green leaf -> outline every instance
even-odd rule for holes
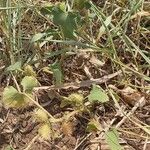
[[[91,132],[96,131],[94,132],[98,131],[102,131],[102,128],[100,124],[97,120],[93,119],[88,123],[86,130],[87,132]]]
[[[60,107],[62,108],[68,105],[71,105],[71,101],[67,98],[69,97],[65,97],[63,96],[62,98]]]
[[[60,2],[59,4],[58,2],[58,7],[63,11],[67,10],[66,9],[66,3],[64,2]]]
[[[105,33],[106,29],[107,26],[111,23],[112,17],[113,16],[108,16],[110,17],[107,17],[105,21],[102,23],[105,24],[101,26],[99,31],[98,38],[98,39]]]
[[[7,71],[12,71],[21,70],[21,61],[19,61],[9,66],[6,70]]]
[[[108,131],[106,132],[105,137],[106,140],[111,150],[123,150],[123,149],[119,143],[119,137],[118,133],[116,129],[112,129],[114,130]]]
[[[8,146],[3,150],[12,150],[14,149],[10,146]]]
[[[62,82],[62,74],[61,70],[57,69],[55,69],[54,68],[53,73],[56,83],[56,85],[60,85]]]
[[[98,101],[99,102],[104,103],[109,101],[109,98],[105,92],[101,87],[97,85],[93,85],[93,87],[89,95],[88,96],[88,100],[92,102]]]
[[[48,15],[51,14],[52,8],[54,7],[51,3],[47,2],[49,3],[44,3],[41,8],[40,12],[44,15]]]
[[[53,20],[54,24],[58,25],[61,29],[63,33],[64,37],[72,39],[75,39],[74,31],[77,29],[76,21],[77,15],[71,12],[65,12],[60,9],[61,8],[55,7],[52,12],[53,16]]]
[[[88,2],[88,0],[74,0],[74,6],[73,4],[74,9],[76,9],[80,11],[85,7],[86,2]]]
[[[14,87],[10,86],[9,86],[5,88],[3,94],[3,100],[4,104],[8,107],[15,107],[19,108],[25,106],[26,102],[27,104],[27,98],[26,100],[23,94],[18,92]]]
[[[41,10],[40,10],[43,15],[51,15],[53,9],[56,7],[63,11],[67,10],[66,9],[66,3],[64,2],[57,2],[54,4],[52,4],[48,2],[49,3],[44,3],[42,6]]]
[[[33,88],[38,86],[38,82],[36,78],[32,76],[26,76],[22,79],[21,84],[23,87],[23,91],[28,93],[29,91],[29,93],[32,92]]]
[[[54,62],[56,63],[54,63],[50,66],[52,70],[54,79],[55,80],[55,84],[58,86],[61,85],[61,84],[63,80],[63,76],[60,63]]]
[[[54,52],[45,53],[46,57],[47,58],[51,58],[55,56],[62,55],[60,54],[64,54],[69,50],[65,49],[61,49],[63,50],[54,51]]]

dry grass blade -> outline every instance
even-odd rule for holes
[[[138,107],[143,105],[144,103],[145,105],[145,99],[143,96],[135,105],[130,112],[124,115],[124,114],[123,112],[124,117],[122,119],[116,126],[116,128],[119,128],[126,120],[127,119],[138,109]]]
[[[34,91],[43,90],[59,89],[60,89],[74,88],[75,89],[83,87],[89,87],[93,84],[100,84],[105,83],[115,77],[121,74],[123,72],[120,70],[116,72],[115,73],[104,76],[100,78],[87,80],[79,82],[76,82],[66,83],[62,85],[58,86],[54,85],[50,86],[43,86],[34,88]]]
[[[24,150],[30,150],[30,149],[34,143],[39,137],[39,135],[38,135],[34,137],[28,145]]]

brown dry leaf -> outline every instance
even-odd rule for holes
[[[119,91],[121,95],[121,96],[126,103],[132,106],[134,106],[143,96],[141,92],[140,94],[140,92],[136,90],[131,88],[132,87],[126,87],[125,89],[121,90],[119,90]]]
[[[52,100],[55,98],[59,98],[58,99],[61,97],[57,91],[53,89],[51,89],[46,93],[48,93],[48,97]]]
[[[131,16],[131,19],[137,18],[137,17],[150,16],[150,13],[146,11],[141,11]]]
[[[62,125],[62,130],[63,134],[67,136],[71,136],[73,132],[73,123],[69,121],[70,122],[63,122]]]
[[[104,66],[102,65],[106,64],[98,59],[93,55],[90,60],[90,62],[96,66]]]

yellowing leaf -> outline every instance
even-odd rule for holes
[[[88,96],[88,100],[92,102],[98,101],[99,102],[104,103],[110,100],[109,99],[109,98],[105,92],[101,87],[97,85],[93,85],[93,87],[89,95]]]
[[[49,124],[44,124],[39,128],[38,132],[41,137],[46,140],[50,139],[51,137],[52,132],[50,127]]]
[[[63,11],[65,11],[66,7],[66,6],[65,2],[60,2],[62,3],[58,3],[58,7]]]
[[[91,132],[95,131],[96,132],[97,131],[101,131],[102,129],[101,125],[100,124],[97,120],[93,119],[88,123],[86,130],[87,132]]]
[[[105,135],[105,138],[111,150],[123,150],[123,149],[119,143],[119,137],[118,133],[116,129],[112,129],[114,130],[107,131]]]
[[[7,146],[4,150],[14,150],[11,146]]]
[[[54,73],[49,69],[51,68],[48,67],[43,67],[42,71],[43,69],[43,72],[50,74],[50,75]]]
[[[24,72],[25,76],[32,76],[36,77],[36,73],[33,69],[32,66],[28,65],[27,64],[24,68]]]
[[[60,107],[62,108],[66,106],[71,104],[70,100],[66,97],[62,97],[62,99]]]
[[[24,107],[27,103],[28,102],[24,95],[23,94],[18,92],[14,87],[10,86],[9,86],[5,88],[3,94],[3,100],[4,104],[8,107],[18,107],[16,108]]]
[[[150,12],[146,11],[141,11],[139,12],[138,12],[130,17],[130,19],[133,19],[140,16],[141,17],[146,16],[150,16]]]
[[[35,118],[40,122],[46,122],[48,120],[48,116],[44,111],[40,109],[36,109],[34,113]]]
[[[33,88],[38,86],[38,82],[36,78],[32,76],[26,76],[22,79],[21,84],[23,87],[23,91],[26,92],[30,92],[28,93],[32,92]]]

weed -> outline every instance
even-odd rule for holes
[[[144,120],[139,117],[141,115],[145,116],[149,113],[145,105],[147,105],[146,98],[149,93],[149,83],[150,79],[149,74],[150,60],[149,49],[149,14],[148,1],[140,0],[135,1],[127,0],[102,1],[86,0],[59,0],[50,2],[34,0],[35,1],[9,0],[1,0],[0,5],[0,83],[4,88],[2,100],[3,106],[10,110],[24,110],[33,107],[32,117],[39,125],[38,133],[28,145],[25,150],[29,149],[37,139],[50,140],[55,141],[60,138],[62,133],[69,137],[74,136],[74,129],[79,121],[77,116],[84,118],[87,122],[84,128],[84,135],[90,132],[93,136],[97,132],[102,139],[104,137],[109,146],[112,150],[123,149],[120,143],[120,138],[125,139],[129,139],[129,137],[124,138],[125,133],[133,135],[136,141],[137,132],[126,131],[122,128],[127,124],[131,124],[129,128],[134,125],[144,132],[138,136],[143,140],[146,136],[149,141],[149,126],[147,127]],[[123,91],[128,87],[134,88],[134,93],[126,92],[128,100],[123,100],[122,94],[119,95],[117,91]],[[45,97],[40,99],[39,95],[44,93],[43,88],[48,94],[48,102],[42,106],[42,99],[46,101]],[[136,97],[135,93],[139,93],[140,97],[138,103],[128,102],[134,99],[130,96]],[[77,144],[74,149],[80,148],[83,144],[77,140]],[[100,60],[102,65],[95,65],[94,61]],[[133,103],[132,108],[123,102]],[[12,149],[12,144],[5,149]],[[57,106],[52,103],[58,100]],[[149,142],[145,141],[144,149]],[[59,111],[59,113],[53,112],[52,109]],[[101,149],[98,144],[95,149]],[[107,86],[110,82],[114,86]],[[95,58],[91,62],[91,57]],[[2,119],[0,122],[6,123]],[[87,140],[83,138],[83,143]],[[140,107],[141,102],[143,107]],[[52,105],[49,109],[49,104]],[[95,109],[94,112],[91,108]]]

